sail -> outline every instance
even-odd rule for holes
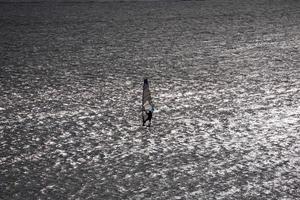
[[[150,91],[149,86],[149,84],[148,79],[144,79],[143,92],[142,104],[142,108],[143,110],[147,110],[152,109],[150,108],[154,106],[153,105]]]

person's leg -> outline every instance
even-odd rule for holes
[[[143,122],[143,126],[145,126],[146,121],[147,123],[148,117],[148,116],[146,112],[144,110],[143,116],[142,114]],[[145,118],[146,116],[146,120]]]
[[[145,120],[143,116],[143,126],[145,126],[145,123],[149,120],[148,118],[148,116]]]

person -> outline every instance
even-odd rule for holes
[[[152,106],[147,112],[146,110],[147,117],[144,121],[143,119],[143,127],[147,121],[149,121],[148,126],[149,128],[151,124],[151,121],[154,109]]]

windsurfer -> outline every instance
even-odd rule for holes
[[[147,117],[144,121],[143,119],[143,127],[147,121],[149,121],[148,126],[149,128],[151,124],[151,121],[154,109],[152,106],[147,112],[146,110]]]

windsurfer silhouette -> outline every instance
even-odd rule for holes
[[[149,128],[151,124],[151,121],[154,109],[152,106],[147,112],[146,110],[147,117],[144,121],[143,119],[143,127],[147,121],[149,121],[148,126]]]

